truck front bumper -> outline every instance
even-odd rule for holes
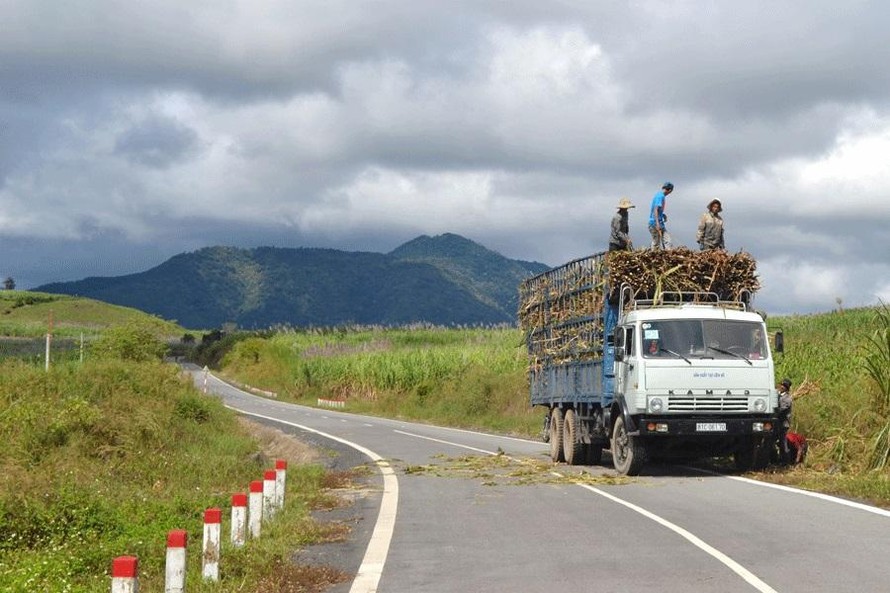
[[[691,417],[678,418],[667,416],[641,416],[636,419],[637,434],[648,437],[693,436],[705,438],[709,437],[755,435],[769,435],[773,433],[777,423],[776,418],[769,416],[723,417]]]

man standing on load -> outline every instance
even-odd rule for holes
[[[666,198],[673,190],[674,185],[670,182],[665,182],[660,192],[656,193],[651,202],[649,222],[649,228],[652,239],[651,246],[652,249],[670,249],[672,246],[670,236],[666,229],[666,222],[667,218],[665,212],[666,202]]]
[[[706,212],[702,214],[699,223],[697,233],[697,241],[702,251],[717,249],[725,249],[724,238],[724,222],[720,214],[722,207],[720,200],[714,198],[708,205]]]
[[[611,232],[609,242],[609,251],[632,250],[633,248],[632,242],[629,236],[628,209],[635,207],[627,197],[622,197],[617,207],[618,209],[611,222]]]

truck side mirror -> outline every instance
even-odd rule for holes
[[[784,336],[782,331],[777,331],[775,335],[775,346],[774,348],[776,352],[783,353],[784,351]]]
[[[625,356],[625,351],[624,347],[616,347],[614,350],[614,360],[618,362],[620,362],[624,360]]]

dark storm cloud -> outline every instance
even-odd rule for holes
[[[0,275],[10,268],[21,286],[142,270],[180,252],[214,244],[334,247],[385,252],[419,234],[457,232],[512,257],[554,264],[604,248],[607,226],[618,197],[629,196],[637,205],[630,222],[636,245],[645,245],[648,202],[661,182],[670,178],[678,186],[668,209],[679,244],[693,245],[697,218],[711,197],[724,199],[729,248],[750,250],[760,261],[765,284],[761,303],[777,311],[830,309],[837,297],[864,303],[889,290],[890,207],[883,196],[890,172],[881,155],[890,149],[890,78],[880,74],[890,54],[883,30],[890,8],[869,2],[636,3],[511,2],[196,0],[151,2],[13,0],[0,5],[0,248]]]

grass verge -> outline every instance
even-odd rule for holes
[[[343,537],[342,527],[322,525],[311,518],[310,510],[332,505],[325,491],[326,473],[288,439],[277,438],[240,421],[216,399],[199,394],[174,366],[157,363],[108,362],[56,366],[50,370],[8,360],[0,365],[0,482],[0,590],[13,592],[54,591],[77,593],[108,590],[111,559],[124,554],[140,558],[140,589],[155,592],[163,589],[166,532],[184,528],[189,534],[189,591],[309,591],[346,577],[323,567],[300,567],[292,565],[293,550],[301,545]],[[242,549],[229,549],[224,536],[220,583],[200,582],[200,546],[205,508],[229,509],[231,493],[246,491],[249,481],[259,479],[275,457],[289,460],[287,505],[261,535]]]

